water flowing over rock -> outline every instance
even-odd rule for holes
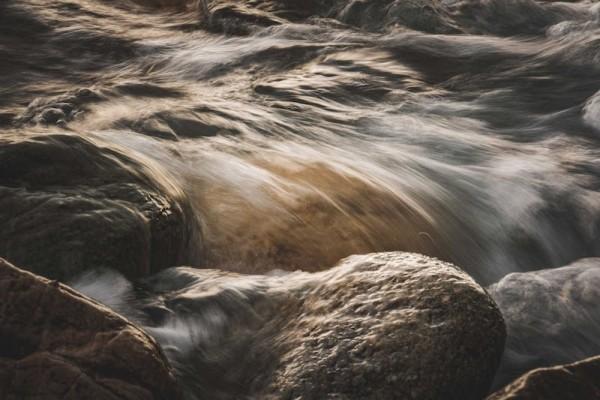
[[[92,399],[97,400],[178,400],[181,396],[171,369],[155,341],[146,334],[115,313],[64,285],[39,277],[15,267],[0,259],[0,397],[4,400],[68,400]]]
[[[492,313],[463,306],[456,319],[469,314],[466,331],[426,308],[396,306],[395,274],[381,268],[392,280],[388,287],[369,272],[338,287],[333,272],[321,272],[349,255],[396,251],[420,253],[454,263],[482,285],[502,282],[490,290],[508,317],[508,348],[496,382],[498,388],[531,368],[566,363],[597,354],[598,319],[595,277],[582,270],[568,276],[561,270],[501,280],[509,273],[558,268],[581,258],[600,257],[600,7],[596,1],[479,0],[0,0],[0,256],[36,273],[73,283],[148,329],[163,344],[188,390],[201,400],[275,397],[279,389],[293,400],[327,395],[363,399],[367,387],[357,375],[376,383],[376,396],[410,398],[413,393],[401,392],[419,382],[417,397],[455,395],[469,377],[467,396],[483,395],[484,378],[472,375],[485,360],[465,360],[464,353],[494,359],[484,351],[463,348],[461,340],[483,332],[481,318]],[[385,351],[355,351],[354,340],[371,344],[371,332]],[[413,302],[464,281],[427,286]],[[444,375],[456,385],[441,394],[430,387]],[[79,275],[98,268],[115,268],[114,276]],[[425,329],[440,331],[443,339],[413,335]],[[403,320],[397,335],[377,330]],[[488,350],[500,352],[499,337],[493,335]],[[370,298],[390,306],[389,311],[368,304]],[[181,265],[215,270],[182,269],[159,271]],[[443,296],[431,304],[447,311]],[[492,361],[477,370],[488,377]]]
[[[87,138],[91,133],[135,159],[141,153],[177,180],[203,224],[202,265],[248,273],[280,269],[323,269],[347,255],[384,251],[414,251],[454,262],[484,284],[494,283],[508,273],[540,266],[557,267],[579,258],[599,255],[600,201],[595,95],[598,91],[597,33],[599,8],[588,2],[569,3],[526,0],[446,1],[430,0],[362,1],[230,0],[83,1],[6,0],[0,3],[0,127],[17,135],[40,129]],[[210,13],[208,29],[199,11]],[[190,264],[183,258],[164,265]]]
[[[600,357],[594,357],[571,364],[533,370],[524,375],[503,389],[489,396],[486,400],[595,400],[600,398]]]
[[[312,274],[302,272],[261,275],[241,275],[215,270],[201,270],[181,267],[167,270],[145,281],[142,286],[149,297],[139,300],[140,309],[152,320],[145,329],[157,339],[180,374],[182,384],[199,399],[402,399],[480,399],[487,393],[504,345],[505,331],[501,315],[490,297],[470,277],[453,265],[417,254],[392,252],[353,256],[345,259],[332,269]],[[75,287],[90,292],[89,284],[76,283]],[[102,290],[104,297],[111,290]],[[112,283],[115,288],[126,286]]]
[[[199,239],[194,236],[194,223],[186,197],[161,174],[160,170],[124,154],[117,148],[104,145],[83,137],[65,134],[40,134],[27,136],[3,135],[0,140],[0,255],[38,274],[55,279],[67,279],[89,268],[105,267],[117,269],[128,276],[142,276],[166,267],[186,262],[194,262],[190,241]]]
[[[247,33],[253,30],[248,27],[266,26],[288,22],[303,22],[310,18],[327,18],[336,19],[342,23],[368,31],[391,31],[403,28],[438,34],[465,33],[489,33],[508,36],[518,33],[525,34],[543,34],[546,28],[565,19],[579,17],[580,9],[562,2],[523,0],[474,0],[452,1],[428,0],[290,0],[246,0],[242,1],[220,0],[135,0],[139,4],[154,7],[158,6],[191,10],[196,11],[209,28],[218,28],[229,33]]]
[[[560,268],[509,274],[497,283],[489,287],[489,293],[498,305],[505,319],[508,333],[506,347],[494,384],[494,388],[500,388],[527,371],[536,368],[570,363],[600,354],[600,315],[597,310],[600,299],[600,258],[589,258],[580,260]],[[600,378],[600,369],[596,376]]]

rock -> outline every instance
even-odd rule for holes
[[[47,134],[38,136],[3,136],[0,141],[0,255],[35,273],[54,279],[66,280],[91,267],[103,267],[116,269],[129,277],[142,276],[170,266],[197,262],[196,250],[201,244],[195,232],[196,226],[187,197],[157,167],[126,155],[117,148],[103,145],[84,137],[62,134]]]
[[[578,20],[582,18],[581,11],[563,2],[523,0],[517,1],[489,0],[484,2],[477,0],[465,0],[454,2],[446,2],[446,8],[455,21],[469,33],[482,34],[489,34],[501,36],[528,35],[543,35],[547,28],[563,20]]]
[[[489,396],[486,400],[596,400],[600,398],[600,355],[571,364],[539,369],[529,372],[501,390]]]
[[[489,292],[500,308],[506,322],[508,334],[506,348],[493,387],[497,389],[507,384],[522,374],[535,368],[569,363],[600,354],[600,316],[597,310],[600,302],[600,258],[590,258],[577,261],[565,267],[521,273],[509,274],[497,283],[489,287]]]
[[[208,14],[208,28],[217,31],[238,34],[246,34],[252,31],[252,27],[277,25],[287,22],[298,22],[313,18],[327,18],[368,31],[379,31],[392,30],[402,27],[430,33],[462,33],[461,29],[453,19],[445,3],[435,0],[352,0],[346,1],[324,0],[246,0],[240,1],[214,0],[209,2],[198,2],[198,12],[202,15]]]
[[[62,109],[50,107],[45,109],[44,109],[39,118],[41,122],[49,124],[53,123],[57,123],[60,120],[65,118],[65,111],[64,113]]]
[[[419,31],[434,33],[461,33],[460,29],[448,14],[441,2],[428,0],[351,0],[339,11],[336,18],[345,23],[368,30],[377,31],[396,28],[400,26]]]
[[[126,81],[118,84],[113,87],[112,90],[122,95],[126,95],[135,97],[178,98],[184,97],[184,93],[176,88],[173,88],[165,86],[156,85],[149,82],[137,81]]]
[[[245,7],[237,3],[225,2],[223,3],[218,3],[210,9],[210,16],[208,22],[208,28],[213,31],[234,34],[247,34],[251,32],[253,27],[264,27],[282,24],[286,21],[271,13],[255,9],[252,7]]]
[[[145,311],[155,323],[145,328],[162,344],[174,365],[181,366],[184,385],[199,398],[222,399],[443,399],[480,399],[487,393],[503,349],[505,333],[502,317],[491,298],[470,277],[455,266],[417,254],[393,252],[351,256],[329,270],[312,274],[303,272],[273,274],[265,276],[236,274],[222,271],[179,268],[167,270],[145,281],[143,285],[152,296],[144,301]]]
[[[241,132],[236,124],[226,118],[208,113],[185,109],[178,109],[174,110],[164,110],[156,112],[146,113],[142,113],[134,119],[130,119],[124,118],[117,121],[113,127],[118,128],[130,129],[145,135],[171,140],[179,140],[179,138],[196,138],[209,137],[219,135],[237,135]]]
[[[46,98],[37,98],[30,102],[24,112],[14,120],[19,125],[38,123],[45,125],[63,125],[88,111],[87,105],[104,100],[103,96],[95,91],[87,88],[82,88],[77,90],[65,93],[57,96],[53,96]]]
[[[5,400],[52,399],[138,400],[153,399],[175,400],[182,398],[173,373],[155,341],[146,334],[123,318],[68,287],[21,270],[0,259],[0,398]]]

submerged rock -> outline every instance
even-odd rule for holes
[[[506,348],[493,387],[500,388],[524,373],[535,368],[569,363],[600,354],[600,316],[598,312],[598,305],[600,301],[600,258],[587,258],[575,262],[565,267],[521,273],[509,274],[497,283],[489,287],[489,292],[500,308],[506,322],[508,334]]]
[[[0,259],[0,398],[10,400],[44,399],[147,400],[154,399],[175,400],[181,398],[172,370],[154,340],[119,315],[83,296],[68,287],[21,270]]]
[[[423,0],[353,0],[347,2],[345,6],[338,12],[336,17],[345,23],[365,29],[375,31],[389,29],[399,26],[419,31],[434,33],[460,33],[460,30],[439,1]]]
[[[64,94],[47,98],[36,98],[29,104],[25,110],[15,121],[18,125],[39,123],[45,125],[63,125],[79,116],[88,110],[87,106],[91,103],[102,101],[103,98],[101,94],[88,88],[84,88],[73,91]]]
[[[539,369],[529,372],[501,390],[489,396],[486,400],[537,400],[541,399],[548,400],[595,400],[600,398],[600,355],[571,364]]]
[[[115,128],[124,127],[145,135],[170,140],[177,140],[180,138],[198,138],[209,137],[219,135],[236,135],[240,133],[236,126],[225,118],[191,110],[165,110],[146,114],[142,113],[139,117],[133,120],[122,119],[115,124]]]
[[[190,207],[183,193],[168,180],[158,169],[125,155],[116,148],[101,145],[91,140],[77,136],[62,134],[48,134],[37,136],[3,136],[0,141],[0,255],[38,274],[54,279],[65,280],[89,268],[102,267],[113,268],[130,277],[142,276],[170,266],[194,261],[191,242],[196,239]]]
[[[155,322],[146,329],[163,345],[174,366],[179,366],[186,389],[200,398],[221,399],[454,399],[481,399],[487,392],[503,349],[505,333],[502,317],[491,298],[470,277],[455,266],[417,254],[393,252],[353,256],[345,259],[332,269],[314,274],[299,272],[263,276],[241,275],[221,271],[178,268],[166,270],[145,282],[146,289],[153,294],[146,302],[145,312]]]

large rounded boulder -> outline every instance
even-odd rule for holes
[[[194,249],[199,247],[189,203],[182,191],[172,184],[161,170],[142,160],[133,158],[114,146],[104,145],[93,139],[69,134],[15,135],[5,134],[0,139],[0,256],[38,274],[54,279],[65,280],[87,269],[100,267],[113,268],[131,277],[143,276],[167,267],[195,262]]]
[[[0,259],[0,398],[7,400],[31,400],[38,399],[53,400],[84,399],[107,400],[178,400],[181,396],[173,372],[155,341],[126,320],[108,309],[56,281],[50,281],[19,269]]]
[[[482,399],[488,391],[504,346],[505,330],[501,314],[488,294],[465,273],[453,265],[412,253],[391,252],[354,256],[345,259],[332,269],[317,273],[283,272],[266,275],[242,275],[214,270],[200,270],[182,267],[164,271],[142,283],[150,296],[142,302],[144,310],[153,321],[146,328],[162,345],[173,364],[182,368],[183,384],[200,398],[223,399],[420,399]]]

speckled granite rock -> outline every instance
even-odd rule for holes
[[[503,349],[505,333],[502,317],[488,294],[466,274],[455,266],[417,254],[393,252],[353,256],[345,259],[332,269],[312,274],[300,272],[265,276],[248,276],[212,270],[177,268],[164,271],[146,282],[147,289],[155,294],[146,311],[155,318],[155,323],[147,329],[163,346],[175,365],[187,365],[185,384],[201,398],[222,399],[415,399],[481,399],[487,392]]]
[[[571,364],[533,370],[522,376],[509,385],[488,397],[487,400],[596,400],[600,398],[600,355]]]
[[[126,155],[115,146],[108,146],[91,139],[65,134],[12,135],[7,133],[0,138],[0,255],[24,268],[52,279],[65,280],[89,268],[104,267],[118,270],[130,277],[143,276],[167,267],[195,262],[193,249],[201,247],[194,233],[195,227],[188,202],[182,191],[170,182],[157,168]]]
[[[70,399],[119,400],[178,400],[181,396],[171,369],[154,340],[123,318],[71,289],[55,281],[50,281],[19,269],[0,259],[0,398],[4,400],[66,400]]]

